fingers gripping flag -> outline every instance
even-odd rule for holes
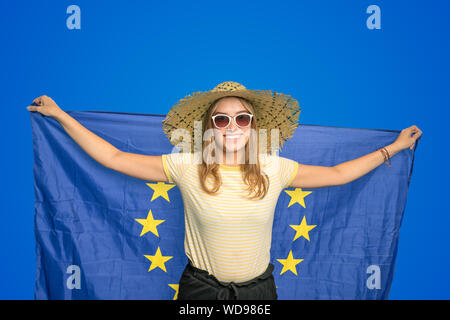
[[[187,262],[184,250],[184,227],[183,204],[179,190],[174,184],[140,180],[103,167],[82,150],[68,135],[55,119],[31,112],[34,162],[36,265],[35,299],[177,299],[178,282]],[[383,164],[362,177],[344,185],[311,189],[285,188],[278,199],[273,225],[271,261],[275,266],[274,274],[279,299],[387,299],[392,281],[400,229],[412,173],[416,144],[413,150],[403,150],[393,157],[391,168]],[[285,143],[279,155],[310,165],[332,166],[364,155],[395,141],[400,131],[343,128],[309,125],[300,125],[292,138]],[[68,113],[88,129],[123,151],[151,155],[159,155],[172,152],[173,147],[164,135],[161,125],[164,115],[69,111]]]

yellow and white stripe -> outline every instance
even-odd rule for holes
[[[204,192],[199,181],[198,166],[194,161],[193,153],[172,153],[162,155],[163,167],[169,182],[174,183],[179,187],[184,202],[185,224],[185,233],[184,246],[186,255],[192,262],[195,267],[205,270],[212,274],[219,280],[225,282],[241,282],[249,280],[263,273],[270,262],[270,250],[274,212],[281,191],[289,186],[296,176],[298,169],[298,163],[293,160],[275,155],[260,154],[260,162],[262,170],[269,176],[270,183],[268,192],[264,199],[248,199],[248,192],[242,178],[242,174],[239,167],[221,165],[219,170],[222,180],[222,184],[217,194],[211,195]],[[207,183],[211,187],[212,178],[208,177]]]

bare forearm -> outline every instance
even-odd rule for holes
[[[54,117],[61,125],[72,139],[90,156],[105,167],[109,167],[111,163],[110,163],[113,156],[119,150],[115,147],[86,128],[64,111],[63,111],[54,116]]]
[[[341,163],[333,167],[338,171],[341,178],[342,178],[343,184],[350,182],[366,174],[380,165],[384,163],[384,157],[381,151],[378,150],[373,152],[356,159],[355,159]],[[393,143],[385,147],[388,151],[392,158],[397,153],[402,150]]]

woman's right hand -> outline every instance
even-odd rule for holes
[[[111,169],[133,177],[147,181],[152,181],[167,182],[168,179],[165,173],[162,161],[162,156],[147,155],[123,152],[102,138],[98,136],[86,128],[68,114],[61,110],[55,102],[50,97],[43,95],[33,100],[34,105],[27,106],[28,111],[37,111],[46,116],[52,116],[58,121],[70,137],[90,156],[95,160],[104,166]]]
[[[46,116],[49,116],[54,117],[63,111],[54,101],[53,99],[45,95],[43,95],[33,100],[33,103],[36,105],[31,105],[27,107],[28,112],[29,111],[36,111]]]

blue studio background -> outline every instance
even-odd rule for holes
[[[33,157],[29,111],[25,108],[37,97],[46,93],[64,110],[166,114],[172,105],[189,93],[210,89],[222,81],[238,81],[250,89],[270,89],[292,95],[301,105],[300,123],[356,128],[402,129],[415,124],[424,132],[415,156],[414,170],[400,236],[399,249],[390,299],[449,299],[449,277],[450,261],[448,231],[450,220],[447,199],[449,173],[446,167],[449,157],[447,131],[450,102],[449,1],[379,1],[346,0],[342,1],[255,1],[67,1],[0,1],[1,128],[2,165],[0,243],[0,299],[33,299],[35,268]],[[66,8],[74,3],[81,8],[81,29],[68,30]],[[381,29],[368,29],[366,8],[375,4],[381,8]]]

